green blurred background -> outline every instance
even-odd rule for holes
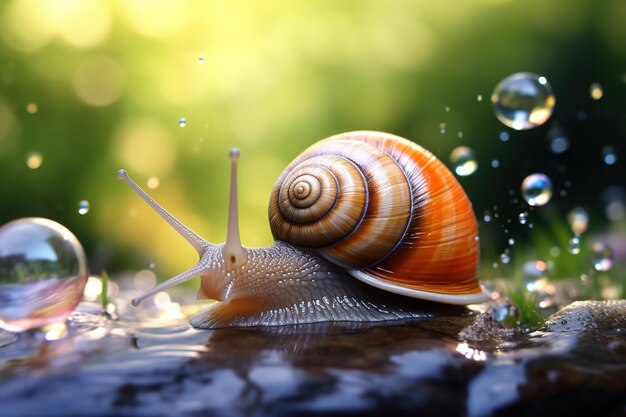
[[[273,183],[287,163],[306,147],[324,137],[349,130],[380,130],[406,137],[426,147],[447,163],[451,150],[462,144],[475,150],[479,167],[475,174],[461,178],[481,222],[484,276],[503,272],[492,266],[507,247],[514,262],[559,256],[547,251],[558,246],[563,254],[570,234],[565,218],[571,208],[582,205],[590,214],[590,236],[610,236],[617,259],[623,256],[626,113],[626,1],[467,0],[447,1],[316,1],[14,0],[0,2],[0,223],[25,216],[43,216],[59,221],[76,233],[88,253],[92,272],[154,268],[161,280],[191,266],[197,259],[195,251],[115,177],[116,169],[123,168],[181,221],[213,243],[225,240],[228,191],[228,148],[240,147],[240,218],[242,241],[247,247],[271,244],[266,206]],[[496,84],[506,76],[523,70],[546,75],[554,90],[557,104],[552,118],[540,128],[519,132],[508,129],[495,118],[489,98]],[[517,222],[517,214],[530,209],[518,195],[522,178],[536,171],[550,175],[555,187],[552,202],[529,212],[533,230]],[[547,140],[557,126],[567,135],[571,147],[563,154],[551,154]],[[602,148],[613,145],[618,159],[612,166],[603,163]],[[603,97],[595,101],[588,92],[593,82],[602,85]],[[78,212],[80,200],[88,200],[91,209],[83,215]],[[503,130],[511,136],[505,143],[498,138]],[[484,222],[485,211],[498,217]]]

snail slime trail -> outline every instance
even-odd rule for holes
[[[236,326],[271,326],[336,321],[374,322],[429,317],[451,309],[444,305],[465,305],[483,302],[490,298],[477,280],[479,253],[476,220],[469,200],[454,176],[434,155],[407,139],[381,132],[360,131],[339,134],[315,143],[296,158],[280,175],[270,196],[269,215],[274,244],[263,248],[245,248],[240,243],[237,210],[237,165],[240,153],[237,149],[230,150],[231,174],[227,240],[225,244],[212,244],[195,234],[153,200],[121,169],[117,177],[124,181],[198,251],[200,260],[196,265],[134,299],[132,304],[137,305],[145,298],[197,276],[202,280],[197,298],[222,301],[193,316],[190,323],[197,328],[214,328]]]

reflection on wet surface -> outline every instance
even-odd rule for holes
[[[588,409],[591,415],[626,413],[626,333],[624,329],[581,332],[536,332],[527,336],[486,328],[482,332],[490,337],[474,338],[466,336],[481,334],[476,314],[442,317],[421,321],[374,326],[341,323],[271,328],[226,329],[203,331],[193,329],[183,320],[157,321],[122,306],[115,321],[85,306],[71,316],[67,338],[45,343],[35,334],[0,334],[0,400],[3,410],[11,416],[94,416],[127,415],[140,416],[253,415],[270,416],[327,414],[356,415],[499,415],[525,415],[539,408],[554,415]]]

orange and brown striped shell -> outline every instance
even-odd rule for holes
[[[391,134],[365,131],[339,134],[314,144],[297,157],[280,175],[272,192],[269,209],[270,225],[274,238],[301,247],[317,249],[323,257],[345,268],[351,275],[375,287],[412,297],[453,304],[470,304],[484,301],[488,298],[481,288],[477,278],[479,251],[477,225],[470,201],[452,173],[431,153],[412,142]]]

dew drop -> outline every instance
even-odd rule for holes
[[[574,255],[578,255],[579,254],[581,250],[580,245],[580,238],[577,234],[569,240],[569,247],[568,249],[570,254]]]
[[[528,212],[524,211],[517,216],[517,220],[519,221],[519,224],[524,224],[528,223]]]
[[[459,146],[452,151],[450,155],[450,161],[454,168],[455,173],[460,176],[468,176],[472,174],[477,170],[478,166],[475,155],[473,150],[468,147],[464,146]]]
[[[611,269],[613,262],[613,253],[611,247],[607,244],[601,241],[597,241],[592,244],[591,248],[591,252],[592,262],[595,269],[602,272],[608,271]]]
[[[598,83],[594,83],[590,85],[589,90],[590,95],[592,99],[596,100],[600,100],[603,96],[603,90],[600,84]]]
[[[26,162],[27,167],[34,170],[38,169],[42,164],[43,162],[43,156],[38,152],[32,152],[27,155]]]
[[[88,213],[90,209],[90,205],[89,201],[85,200],[80,200],[78,206],[78,212],[80,215],[84,215]]]
[[[567,220],[572,230],[575,235],[579,235],[583,233],[587,230],[589,218],[589,215],[585,209],[581,207],[576,207],[570,211],[567,216]]]
[[[497,118],[505,125],[516,130],[524,130],[534,128],[543,124],[550,118],[554,109],[555,99],[552,89],[546,78],[532,73],[517,73],[503,79],[495,88],[490,98]]]
[[[526,202],[531,206],[542,206],[549,202],[552,196],[552,182],[546,175],[539,173],[528,175],[523,181],[521,187],[521,193]]]
[[[186,118],[180,118],[178,123],[180,127],[185,127],[187,123]]]
[[[3,270],[0,291],[0,327],[6,330],[18,332],[64,321],[78,304],[81,299],[88,276],[86,258],[82,247],[74,235],[65,227],[51,220],[40,218],[24,218],[7,223],[0,228],[0,264]]]
[[[611,145],[605,145],[601,150],[603,160],[606,165],[614,165],[617,161],[617,153],[615,148]]]
[[[506,301],[498,304],[493,308],[492,313],[493,318],[501,327],[506,328],[513,328],[518,325],[519,321],[519,311],[518,307],[510,302]]]

